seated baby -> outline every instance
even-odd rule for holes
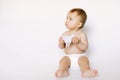
[[[97,74],[97,70],[91,69],[89,65],[89,61],[87,56],[86,55],[85,51],[86,51],[88,47],[88,43],[86,34],[85,33],[82,29],[83,28],[87,18],[87,14],[86,13],[83,9],[77,8],[70,10],[67,15],[67,18],[65,23],[66,27],[68,30],[69,31],[65,31],[59,39],[59,48],[64,49],[64,51],[66,55],[62,57],[60,61],[59,62],[59,67],[57,71],[56,70],[55,74],[57,78],[61,78],[65,77],[69,75],[69,69],[71,66],[71,56],[77,56],[76,59],[78,64],[80,68],[82,73],[81,76],[84,78],[88,78],[95,77]]]

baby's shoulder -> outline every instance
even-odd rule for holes
[[[81,30],[77,32],[77,34],[84,35],[86,35],[85,31]]]

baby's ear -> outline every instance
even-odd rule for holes
[[[78,26],[79,29],[82,25],[82,22],[80,22]]]

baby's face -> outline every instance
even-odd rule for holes
[[[81,21],[80,20],[80,16],[78,16],[76,12],[72,12],[74,13],[69,13],[67,14],[67,18],[65,22],[66,27],[71,30],[73,30],[79,27],[80,27]]]

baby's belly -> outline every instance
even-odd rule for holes
[[[81,51],[77,48],[75,47],[71,47],[69,48],[65,48],[64,51],[66,54],[79,54],[84,52],[82,51]]]

